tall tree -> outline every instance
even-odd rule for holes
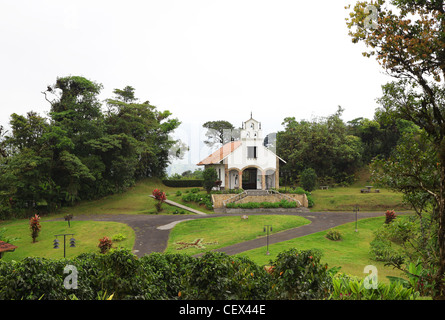
[[[445,13],[444,0],[378,0],[376,1],[358,1],[354,7],[347,22],[353,42],[362,42],[369,48],[362,54],[367,57],[374,56],[385,72],[396,80],[383,86],[383,96],[379,102],[387,112],[395,114],[402,118],[413,122],[426,132],[437,151],[438,174],[440,178],[440,184],[438,190],[424,189],[433,196],[437,209],[439,264],[435,278],[436,282],[435,299],[445,299],[445,284],[444,280],[445,270],[445,91],[444,87],[445,71]]]
[[[114,136],[118,135],[127,137],[127,146],[133,148],[134,152],[132,154],[137,157],[130,160],[136,162],[134,168],[134,178],[136,179],[153,176],[160,177],[164,175],[169,162],[169,157],[173,154],[169,150],[178,142],[168,137],[180,124],[179,120],[175,118],[169,118],[172,114],[168,111],[160,111],[154,106],[150,105],[148,100],[142,103],[138,103],[132,87],[128,86],[121,90],[115,89],[116,99],[107,99],[109,110],[115,110],[106,117],[106,131],[109,136]],[[122,155],[122,160],[124,161],[125,155]]]
[[[219,120],[217,121],[210,121],[203,123],[203,127],[207,129],[206,135],[207,139],[204,143],[211,147],[215,146],[220,146],[233,140],[239,140],[239,134],[235,131],[235,127],[229,122],[224,120]]]
[[[79,76],[71,76],[66,77],[58,78],[53,86],[48,86],[48,88],[44,93],[47,100],[51,105],[50,115],[54,125],[61,127],[68,133],[68,137],[72,140],[75,146],[74,153],[79,156],[89,156],[90,151],[86,145],[87,141],[101,136],[103,132],[103,114],[101,110],[101,104],[98,97],[103,85]],[[50,101],[48,96],[53,97]]]
[[[12,114],[10,123],[13,132],[5,134],[0,130],[0,219],[12,213],[25,212],[26,207],[31,208],[39,204],[51,210],[64,205],[70,205],[79,200],[95,198],[123,190],[139,179],[152,176],[163,176],[169,160],[170,148],[176,142],[169,138],[169,134],[179,126],[180,122],[176,119],[171,119],[170,111],[160,111],[147,102],[139,103],[134,94],[134,89],[128,86],[121,90],[115,89],[115,99],[106,100],[109,107],[108,112],[102,112],[102,106],[98,99],[101,85],[82,77],[70,77],[58,78],[54,86],[48,86],[44,93],[46,100],[51,103],[50,118],[46,119],[33,112],[29,112],[26,116]]]
[[[306,169],[311,168],[315,171],[318,177],[324,179],[332,178],[337,182],[343,182],[351,178],[354,172],[361,163],[361,142],[358,137],[350,135],[345,124],[340,117],[342,110],[341,108],[337,113],[328,117],[311,121],[303,120],[299,122],[293,117],[285,118],[283,122],[284,130],[277,133],[277,153],[287,161],[286,167],[289,171],[293,180],[296,181],[298,176]]]

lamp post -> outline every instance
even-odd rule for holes
[[[70,222],[73,218],[73,215],[72,214],[68,214],[64,217],[65,221],[68,221],[68,225],[70,228]]]
[[[53,246],[54,249],[59,249],[59,241],[57,238],[59,236],[63,236],[64,238],[64,259],[66,256],[66,236],[69,235],[73,236],[75,234],[57,234],[59,235],[55,235],[56,239],[53,242],[54,245]],[[72,237],[70,240],[70,247],[75,247],[75,242],[76,240]]]
[[[358,232],[358,218],[359,206],[357,205],[355,205],[353,211],[356,215],[356,223],[355,232]]]
[[[267,253],[265,254],[269,255],[270,254],[269,251],[269,232],[272,232],[272,225],[265,225],[263,231],[263,232],[267,232]]]

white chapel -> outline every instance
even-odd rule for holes
[[[196,165],[215,168],[219,179],[222,181],[221,188],[226,189],[236,189],[241,188],[245,190],[252,189],[261,189],[266,190],[272,188],[279,188],[279,169],[280,163],[287,163],[264,145],[264,139],[262,135],[261,123],[251,117],[251,118],[243,123],[240,132],[239,140],[226,143],[219,149],[201,161]]]

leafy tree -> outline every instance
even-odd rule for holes
[[[298,179],[297,178],[305,169],[310,168],[314,169],[318,177],[332,177],[338,182],[348,181],[354,172],[361,164],[361,159],[362,145],[359,138],[348,134],[347,126],[340,118],[342,111],[340,107],[337,113],[328,117],[316,120],[310,122],[305,120],[299,122],[293,117],[288,117],[283,120],[284,130],[277,133],[277,153],[287,161],[286,167],[288,168],[294,181]]]
[[[106,132],[110,135],[126,135],[128,143],[134,148],[137,162],[134,173],[136,179],[154,176],[161,177],[165,175],[165,171],[168,165],[171,154],[170,150],[177,142],[169,137],[169,134],[175,130],[180,124],[179,119],[168,119],[172,114],[168,111],[159,111],[147,101],[143,103],[136,103],[134,98],[129,102],[128,98],[123,97],[116,99],[110,99],[106,101],[111,111],[105,119],[106,127]],[[128,86],[125,88],[132,88]]]
[[[209,194],[213,187],[215,187],[215,183],[218,179],[218,175],[216,171],[213,167],[207,167],[203,172],[203,187]]]
[[[311,168],[307,168],[309,169],[305,169],[301,174],[300,182],[303,189],[309,192],[311,192],[315,188],[317,176],[315,170]]]
[[[238,141],[239,137],[234,131],[235,128],[230,122],[222,120],[217,121],[209,121],[203,124],[203,127],[208,129],[206,133],[207,140],[203,142],[210,147],[216,145],[221,145],[229,142],[233,139]]]
[[[411,121],[425,131],[437,152],[437,174],[440,178],[439,188],[435,191],[424,186],[424,191],[432,196],[438,213],[436,220],[438,224],[439,264],[435,277],[436,285],[435,298],[440,299],[445,298],[445,172],[445,90],[443,84],[445,76],[445,9],[443,0],[420,1],[410,0],[379,0],[372,2],[360,1],[354,6],[347,23],[354,43],[363,42],[369,49],[362,53],[365,57],[374,56],[385,71],[396,80],[383,86],[383,96],[379,101],[387,113],[394,114],[403,119]],[[418,176],[418,180],[422,180],[423,176]]]
[[[56,83],[43,92],[47,101],[51,103],[50,118],[46,119],[33,112],[28,112],[26,116],[12,114],[10,122],[12,130],[9,134],[0,131],[0,213],[9,215],[13,212],[24,215],[27,210],[37,207],[53,210],[65,205],[71,205],[82,199],[90,199],[125,190],[139,179],[152,176],[163,176],[170,160],[170,148],[177,142],[169,138],[169,134],[179,126],[180,122],[176,119],[170,119],[171,113],[167,111],[160,111],[147,102],[138,103],[132,87],[128,86],[121,90],[115,89],[116,98],[107,100],[108,112],[102,112],[102,106],[98,98],[102,85],[81,77],[72,76],[57,79]]]

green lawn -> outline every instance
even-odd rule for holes
[[[355,232],[355,222],[343,225],[333,228],[333,230],[338,230],[344,238],[340,241],[334,241],[330,240],[325,237],[327,230],[287,241],[275,244],[269,246],[270,256],[266,255],[266,247],[256,249],[244,252],[240,254],[248,257],[260,265],[268,265],[270,261],[275,259],[278,253],[291,248],[296,248],[301,250],[308,249],[320,249],[323,253],[322,262],[327,263],[329,267],[340,266],[342,272],[357,276],[364,277],[363,269],[367,265],[373,265],[377,267],[378,271],[379,281],[383,281],[387,282],[386,276],[401,276],[400,272],[389,267],[385,267],[383,263],[374,261],[370,259],[369,254],[370,243],[373,238],[373,232],[385,222],[383,217],[358,220],[358,232]]]
[[[361,193],[360,190],[365,187],[358,187],[338,187],[325,190],[320,189],[312,191],[312,194],[315,204],[310,210],[314,212],[319,211],[352,211],[354,206],[358,205],[361,211],[384,211],[392,209],[399,211],[405,211],[410,209],[402,203],[402,194],[393,192],[387,189],[380,189],[379,194],[373,191],[369,193]]]
[[[82,253],[89,252],[99,252],[98,246],[100,238],[106,236],[110,238],[117,234],[121,234],[125,236],[125,240],[113,243],[113,247],[120,247],[132,249],[135,239],[135,235],[133,229],[125,224],[114,222],[76,221],[71,221],[71,227],[68,227],[67,221],[48,221],[48,219],[41,219],[41,229],[36,243],[32,243],[28,220],[23,220],[12,222],[2,223],[0,229],[6,228],[5,237],[18,238],[11,243],[18,247],[14,252],[5,253],[2,259],[7,261],[14,260],[20,260],[26,257],[30,256],[50,258],[63,258],[63,237],[58,237],[60,244],[60,249],[53,249],[53,245],[54,235],[61,234],[73,233],[76,240],[76,247],[73,248],[69,246],[69,240],[71,236],[66,236],[66,258],[74,257]]]
[[[192,255],[214,249],[231,245],[237,243],[254,239],[258,237],[264,237],[263,226],[269,224],[273,224],[273,234],[286,229],[295,228],[310,223],[307,219],[297,216],[276,215],[264,216],[258,216],[250,215],[246,221],[239,216],[220,217],[208,219],[200,219],[182,222],[174,227],[171,231],[167,247],[165,253],[184,253]],[[202,239],[205,248],[201,249],[192,247],[180,250],[176,249],[184,246],[176,244],[176,242],[192,243],[198,239]],[[213,243],[206,246],[205,243]]]
[[[180,196],[176,196],[176,193],[179,189],[183,194],[186,190],[190,190],[193,188],[171,188],[162,184],[161,180],[157,179],[145,179],[140,181],[134,186],[124,193],[107,196],[97,200],[88,201],[84,201],[72,207],[64,208],[60,211],[60,216],[70,213],[74,215],[107,214],[156,214],[155,203],[157,201],[150,197],[155,187],[167,193],[167,199],[177,202],[206,213],[213,213],[213,210],[208,210],[203,206],[191,203],[183,203]],[[177,208],[164,203],[162,214],[172,214]],[[186,211],[185,214],[194,214]],[[200,191],[204,194],[206,192]]]

